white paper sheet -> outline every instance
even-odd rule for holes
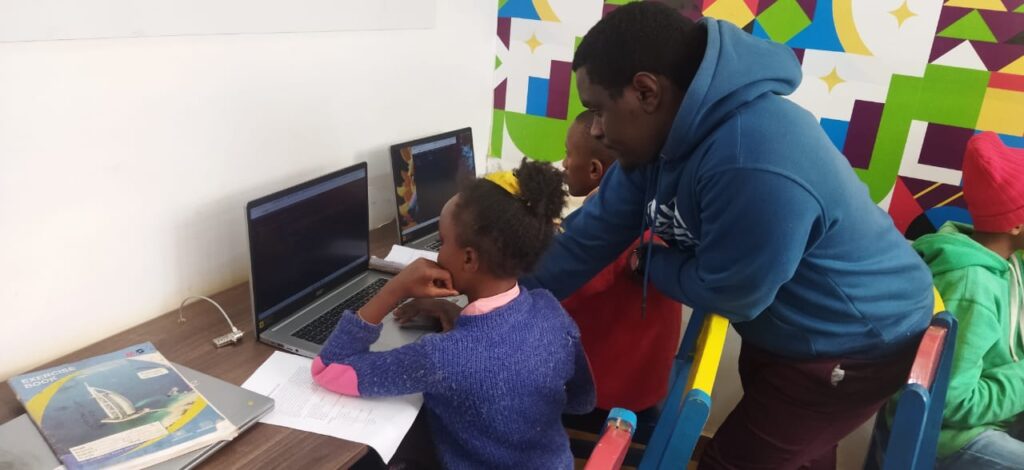
[[[389,461],[414,421],[422,404],[422,394],[385,398],[359,398],[340,395],[322,388],[312,380],[310,371],[312,359],[277,351],[241,386],[249,390],[269,396],[275,400],[275,409],[262,418],[261,422],[327,435],[368,445],[375,449],[385,462]]]
[[[438,253],[430,251],[416,249],[400,245],[394,245],[384,260],[387,261],[399,264],[405,266],[413,262],[418,258],[424,258],[436,262],[437,260]]]

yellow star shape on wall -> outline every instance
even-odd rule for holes
[[[539,40],[538,40],[535,34],[532,34],[530,38],[524,42],[530,47],[531,53],[535,52],[536,48],[544,44]]]
[[[917,16],[917,14],[910,10],[908,4],[908,0],[904,0],[904,1],[900,7],[896,9],[888,12],[896,18],[898,23],[898,27],[902,27],[902,24],[907,20],[912,17]]]
[[[830,94],[836,86],[840,84],[845,82],[846,80],[839,76],[837,71],[837,67],[834,66],[830,73],[825,76],[819,78],[824,81],[828,87]]]

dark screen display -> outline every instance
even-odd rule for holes
[[[258,327],[261,331],[364,270],[368,261],[368,233],[367,172],[364,164],[331,174],[250,203],[248,213],[253,298]]]
[[[465,129],[392,147],[392,164],[402,241],[405,243],[436,229],[436,222],[445,203],[458,192],[459,183],[475,176],[475,168],[471,129]]]

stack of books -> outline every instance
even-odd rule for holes
[[[183,375],[148,342],[115,352],[14,377],[7,381],[58,459],[69,469],[145,468],[234,437],[239,430],[182,376]]]

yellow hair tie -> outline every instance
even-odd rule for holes
[[[520,197],[521,195],[518,179],[513,173],[512,171],[502,171],[485,175],[484,178],[496,184],[515,197]]]

